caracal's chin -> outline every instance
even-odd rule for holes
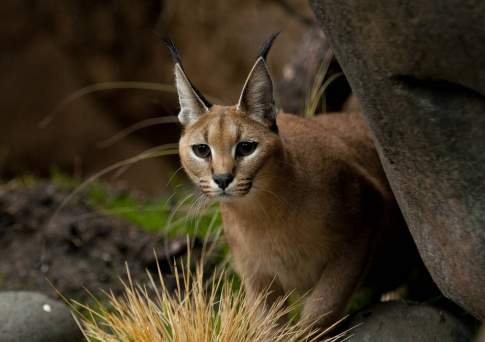
[[[249,194],[250,190],[249,190],[242,193],[240,192],[233,192],[229,191],[225,192],[221,192],[218,194],[214,194],[216,195],[208,196],[220,202],[229,202],[236,201],[247,196]]]

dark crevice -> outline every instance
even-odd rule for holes
[[[442,79],[420,78],[408,75],[396,75],[389,78],[393,84],[394,84],[406,87],[410,90],[433,90],[433,92],[437,94],[456,97],[466,95],[464,96],[478,97],[484,99],[485,95],[473,89],[457,83]]]

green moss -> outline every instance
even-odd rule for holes
[[[24,175],[17,176],[14,180],[10,181],[17,185],[22,186],[33,186],[37,184],[38,184],[38,179],[34,176],[30,174],[22,174]]]
[[[107,214],[116,216],[133,223],[143,229],[152,232],[166,232],[170,237],[187,235],[204,239],[209,233],[215,233],[221,228],[221,221],[218,206],[214,205],[196,211],[197,205],[190,196],[183,197],[174,195],[169,198],[159,198],[141,199],[126,191],[115,189],[99,182],[92,182],[83,193],[89,204],[95,208]],[[60,187],[73,191],[80,185],[79,181],[62,173],[57,167],[51,167],[51,182]]]
[[[56,165],[50,167],[50,179],[53,184],[64,189],[73,189],[80,184],[79,183],[76,179],[75,179],[62,172]]]
[[[217,206],[213,206],[203,209],[195,215],[191,214],[193,210],[194,204],[190,199],[155,199],[141,200],[136,198],[127,192],[119,192],[107,191],[101,184],[96,184],[91,186],[88,192],[88,198],[91,205],[109,214],[120,217],[135,224],[148,231],[153,232],[165,231],[169,236],[186,235],[203,238],[211,232],[215,232],[219,229],[221,222],[219,211]]]

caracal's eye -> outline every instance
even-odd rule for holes
[[[199,157],[202,158],[206,158],[210,156],[211,152],[209,145],[205,144],[195,144],[197,145],[192,145],[192,149],[195,154]]]
[[[242,141],[237,144],[236,149],[236,157],[242,157],[247,156],[253,153],[255,150],[258,144],[256,142],[246,141]]]

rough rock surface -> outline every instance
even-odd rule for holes
[[[375,1],[327,0],[310,0],[311,4],[358,99],[377,142],[377,146],[387,175],[422,257],[433,278],[444,294],[481,319],[485,319],[485,205],[485,152],[485,32],[483,28],[485,4],[477,0],[415,1],[379,0]]]
[[[82,340],[82,335],[69,310],[64,304],[46,297],[45,295],[33,292],[0,292],[0,341],[7,342],[27,341],[32,342],[59,342],[70,341],[74,342]]]
[[[459,320],[445,311],[426,305],[411,304],[402,302],[387,302],[375,305],[356,314],[349,323],[349,327],[357,327],[352,330],[352,336],[348,341],[357,342],[386,342],[390,341],[411,342],[464,342],[472,340],[472,335],[468,327]]]

